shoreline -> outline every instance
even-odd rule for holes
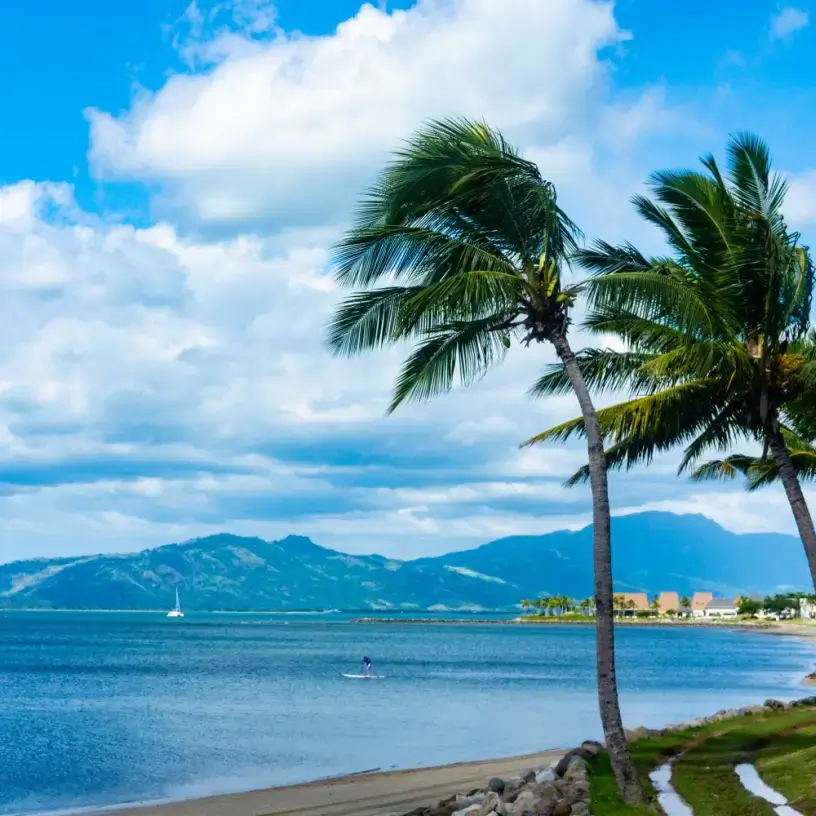
[[[454,791],[475,789],[484,785],[491,777],[520,773],[532,767],[541,767],[564,756],[567,749],[554,749],[510,758],[483,760],[404,770],[361,772],[291,785],[174,801],[134,803],[77,811],[52,811],[34,816],[67,816],[71,813],[98,814],[115,814],[119,816],[279,816],[296,813],[300,816],[400,816],[420,807],[430,807]]]
[[[434,766],[382,771],[378,769],[364,770],[287,785],[179,799],[160,799],[101,806],[33,812],[30,816],[103,816],[110,813],[119,816],[404,816],[417,808],[430,807],[451,794],[483,787],[490,778],[517,774],[535,766],[542,767],[567,753],[567,749],[553,749],[536,753],[504,758],[460,762]],[[816,637],[816,625],[800,622],[769,622],[722,620],[712,621],[652,621],[634,620],[622,622],[623,626],[686,626],[694,628],[717,627],[783,637],[796,637],[810,645]],[[435,620],[364,618],[351,621],[356,623],[453,624],[533,624],[595,626],[592,621],[560,621],[556,618],[530,622],[517,619],[486,619],[479,620],[441,619]],[[800,689],[816,686],[816,673],[795,682]]]

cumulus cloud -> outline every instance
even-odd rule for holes
[[[773,39],[784,40],[789,38],[799,31],[805,28],[809,23],[809,13],[793,6],[784,6],[772,17],[771,24],[771,35]]]
[[[173,75],[158,92],[137,98],[129,111],[119,117],[91,109],[91,160],[99,178],[148,180],[163,185],[166,205],[180,208],[193,221],[208,224],[252,224],[260,221],[323,218],[343,211],[388,152],[426,118],[448,116],[483,117],[529,144],[545,147],[594,131],[603,115],[602,103],[608,92],[608,66],[598,53],[628,37],[615,22],[612,5],[591,0],[557,0],[533,4],[519,0],[499,4],[486,0],[421,0],[407,11],[386,11],[367,4],[329,36],[309,37],[277,31],[265,39],[236,38],[234,31],[209,40],[210,71]],[[625,112],[613,118],[616,129],[630,138]],[[637,114],[642,117],[646,108],[636,102]],[[649,121],[660,119],[658,111],[651,110]],[[203,25],[198,12],[193,17],[199,28]]]
[[[270,2],[232,0],[208,5],[193,3],[170,35],[189,67],[152,93],[140,93],[123,115],[90,110],[90,159],[99,178],[146,182],[159,191],[157,224],[142,229],[112,215],[82,212],[67,185],[24,182],[0,190],[0,557],[137,548],[221,530],[271,537],[300,533],[352,552],[377,551],[400,557],[470,546],[501,536],[583,526],[589,521],[588,489],[561,490],[561,482],[585,460],[580,444],[518,451],[517,444],[545,427],[576,415],[572,396],[532,403],[525,391],[554,354],[547,348],[511,351],[505,364],[472,389],[384,416],[403,348],[353,360],[332,360],[323,346],[323,327],[339,297],[327,268],[330,247],[361,188],[401,139],[429,116],[477,115],[504,129],[558,186],[562,203],[591,234],[649,244],[626,201],[649,169],[649,144],[695,127],[691,114],[674,110],[664,86],[615,91],[606,53],[629,36],[616,24],[611,3],[584,1],[421,0],[407,12],[365,7],[326,37],[307,37],[280,31]],[[699,501],[689,485],[674,478],[671,457],[646,472],[613,479],[615,505],[628,508],[664,501],[723,517],[721,507]],[[752,501],[734,491],[733,506]]]

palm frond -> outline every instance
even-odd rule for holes
[[[623,353],[608,349],[597,349],[589,348],[576,353],[576,359],[587,385],[591,391],[600,392],[628,387],[635,389],[646,385],[645,378],[640,372],[642,367],[650,358],[647,354],[630,352]],[[545,372],[536,382],[528,393],[535,398],[572,393],[572,385],[561,362],[549,366]]]
[[[406,360],[401,370],[389,409],[389,414],[405,401],[424,401],[450,390],[457,379],[461,385],[468,385],[481,378],[491,367],[503,358],[507,350],[499,333],[492,331],[505,320],[504,315],[494,315],[484,319],[437,326]]]

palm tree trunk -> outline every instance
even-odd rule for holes
[[[596,610],[596,649],[597,681],[600,715],[607,748],[618,787],[624,801],[628,804],[641,804],[645,802],[643,786],[630,757],[619,705],[615,661],[615,639],[613,613],[613,594],[611,526],[606,460],[601,429],[597,414],[581,371],[564,333],[555,331],[552,342],[570,380],[581,410],[586,429],[589,467],[593,506],[593,560]]]
[[[777,430],[769,430],[766,435],[771,454],[775,462],[797,525],[798,530],[804,547],[814,587],[816,587],[816,529],[804,496],[786,445],[781,433]]]

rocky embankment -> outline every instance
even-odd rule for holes
[[[602,744],[594,741],[587,741],[546,767],[528,770],[520,775],[508,778],[492,778],[486,787],[455,795],[441,801],[434,807],[418,808],[403,816],[591,816],[590,791],[590,762],[605,750]],[[627,730],[627,738],[631,742],[672,732],[698,728],[737,717],[751,716],[798,707],[816,707],[816,695],[788,703],[775,700],[767,700],[764,704],[720,711],[713,715],[666,726],[661,729],[650,729],[643,727]]]
[[[520,775],[505,779],[493,777],[484,789],[474,790],[466,794],[459,794],[440,801],[436,807],[417,809],[404,816],[591,816],[589,785],[589,760],[599,755],[604,749],[600,742],[588,741],[545,768],[529,770]]]

